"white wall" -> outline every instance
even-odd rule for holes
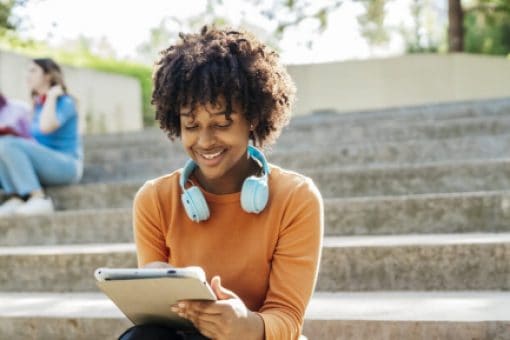
[[[297,100],[293,114],[300,115],[316,111],[331,111],[344,112],[456,101],[510,97],[510,60],[503,57],[496,57],[461,54],[452,55],[411,55],[393,58],[318,64],[288,66],[288,70],[297,86]]]

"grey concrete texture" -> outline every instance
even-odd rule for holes
[[[372,166],[335,169],[331,168],[309,171],[305,169],[304,174],[308,175],[315,181],[324,197],[355,197],[400,195],[481,191],[504,190],[510,188],[510,160],[502,159],[489,160],[449,162],[412,165]]]
[[[488,237],[484,235],[463,236],[457,235],[429,235],[417,237],[403,236],[391,236],[363,239],[359,242],[339,239],[332,243],[325,242],[317,287],[317,291],[363,291],[396,290],[442,291],[451,290],[510,290],[510,241],[507,234],[493,234]]]
[[[403,165],[389,165],[367,166],[347,168],[328,168],[313,170],[303,170],[302,173],[312,178],[320,190],[323,196],[327,198],[380,196],[483,191],[503,190],[510,189],[510,159],[483,160]],[[134,181],[124,182],[96,183],[48,188],[47,193],[53,199],[58,210],[126,207],[131,206],[134,195],[146,179]]]
[[[326,237],[322,253],[322,257],[316,289],[320,291],[428,290],[510,290],[510,234],[476,235],[435,235],[423,236],[336,238]],[[75,292],[96,290],[93,277],[94,270],[99,267],[136,267],[136,259],[134,245],[104,245],[28,247],[16,247],[0,248],[0,286],[4,292],[10,291]]]
[[[423,340],[496,340],[505,340],[510,339],[510,322],[500,321],[462,322],[440,321],[383,321],[361,320],[327,320],[326,322],[320,323],[305,323],[305,334],[314,334],[313,339],[344,340],[398,340],[402,339]]]
[[[442,339],[461,340],[470,339],[485,340],[508,339],[497,334],[506,334],[504,328],[509,327],[509,323],[499,322],[461,323],[441,322],[392,322],[320,320],[305,320],[303,332],[309,339],[354,340],[375,339],[373,340],[414,339],[419,340]],[[56,340],[115,339],[132,325],[127,319],[103,319],[53,318],[18,318],[10,317],[0,319],[0,335],[2,339]]]
[[[486,192],[443,194],[435,194],[387,197],[375,197],[344,199],[333,198],[325,201],[325,222],[327,233],[331,235],[379,235],[402,234],[455,233],[490,232],[501,232],[510,230],[510,191]]]
[[[54,214],[26,217],[10,217],[0,219],[0,233],[2,237],[0,241],[0,246],[19,246],[42,245],[75,244],[98,243],[124,243],[133,241],[132,222],[132,208],[119,208],[117,209],[83,210],[75,210],[59,212]]]
[[[48,188],[45,192],[53,199],[56,210],[83,209],[97,209],[106,208],[131,207],[134,196],[139,188],[143,185],[144,181],[136,181],[134,182],[112,183],[100,183],[77,185],[54,187]]]
[[[402,142],[410,140],[427,140],[474,136],[503,134],[508,132],[508,126],[510,122],[507,116],[502,118],[472,118],[456,121],[434,122],[417,122],[410,124],[403,124],[399,121],[375,122],[368,126],[342,125],[338,126],[333,123],[322,128],[311,126],[299,130],[293,126],[289,126],[278,140],[276,145],[286,149],[286,145],[291,144],[295,147],[305,147],[311,145],[331,144],[333,142],[340,144],[364,143],[368,141],[375,142]]]
[[[282,134],[272,149],[286,151],[297,148],[306,148],[312,145],[318,146],[322,145],[363,144],[367,142],[400,142],[414,140],[424,140],[495,135],[508,133],[510,125],[510,112],[507,116],[488,118],[489,117],[466,118],[449,121],[422,121],[406,123],[401,121],[389,121],[360,125],[331,123],[323,126],[291,124],[283,130]],[[142,156],[147,153],[151,156],[156,157],[160,155],[172,154],[181,149],[179,139],[171,143],[163,132],[155,129],[149,129],[143,132],[139,132],[120,134],[115,137],[109,136],[85,136],[85,161],[94,163],[117,158],[121,156],[133,158]]]
[[[318,112],[314,114],[296,117],[295,122],[307,125],[311,123],[321,123],[328,124],[336,121],[347,122],[377,122],[387,120],[396,120],[439,121],[443,121],[462,118],[497,117],[507,115],[510,111],[510,98],[495,98],[494,99],[467,101],[462,101],[447,103],[440,103],[424,105],[408,106],[402,106],[385,109],[358,111],[354,112],[337,114],[331,111]]]
[[[358,339],[371,339],[379,336],[383,339],[391,339],[396,335],[415,335],[413,328],[418,328],[417,339],[430,339],[422,336],[438,336],[442,339],[456,339],[455,335],[462,336],[476,336],[476,339],[504,339],[510,330],[509,325],[509,316],[506,310],[510,297],[509,293],[487,292],[372,292],[370,293],[316,293],[312,298],[305,314],[304,333],[311,339]],[[0,300],[0,338],[23,335],[23,339],[55,339],[64,334],[73,339],[96,338],[108,338],[117,336],[130,325],[119,310],[102,293],[1,293]],[[370,334],[367,330],[377,331],[377,334]]]
[[[63,340],[116,339],[127,329],[133,325],[129,320],[122,318],[88,318],[66,317],[55,318],[40,316],[34,317],[0,317],[0,339],[25,340]]]
[[[327,112],[305,116],[291,117],[290,127],[307,131],[311,126],[328,127],[346,124],[357,126],[369,126],[390,123],[397,121],[401,124],[432,124],[456,120],[475,121],[479,118],[486,119],[492,119],[507,118],[510,113],[510,99],[506,98],[499,99],[461,102],[453,103],[444,103],[433,105],[425,105],[410,107],[398,107],[382,110],[375,110],[338,114]],[[160,142],[166,139],[165,134],[156,127],[140,131],[128,133],[102,134],[89,135],[85,137],[85,144],[86,148],[127,145],[131,143],[138,144],[145,142],[152,144]]]
[[[325,199],[325,235],[370,235],[493,232],[510,232],[510,191],[491,192],[415,195],[408,196],[352,198],[343,199],[337,198]],[[29,217],[12,217],[0,219],[0,246],[15,246],[131,242],[133,241],[131,208],[119,208],[115,209],[100,209],[60,211],[55,214]]]
[[[510,157],[510,134],[495,136],[466,137],[449,139],[409,141],[404,143],[373,143],[342,145],[319,146],[313,145],[307,148],[297,148],[287,151],[276,150],[266,154],[268,161],[285,168],[294,169],[305,169],[370,165],[378,165],[396,163],[403,164],[468,160],[473,159],[485,159]],[[102,154],[108,159],[97,163],[86,163],[82,183],[92,183],[102,181],[113,181],[150,178],[182,167],[188,157],[182,150],[173,150],[173,153],[165,152],[159,154],[152,154],[153,148],[146,152],[147,146],[139,146],[127,149],[111,150],[106,151]]]
[[[461,340],[471,339],[476,340],[506,340],[510,338],[510,322],[499,321],[467,322],[452,322],[444,321],[440,322],[422,321],[393,321],[341,320],[304,320],[303,334],[307,336],[309,340],[392,340],[401,339],[426,340],[436,339]],[[127,319],[117,318],[78,318],[12,317],[0,318],[0,339],[49,340],[62,340],[115,339],[132,325]]]

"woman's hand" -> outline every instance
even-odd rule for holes
[[[172,307],[172,311],[191,321],[194,325],[203,335],[212,339],[224,340],[235,339],[263,339],[264,335],[264,327],[262,319],[255,313],[251,312],[237,295],[221,286],[221,281],[219,276],[215,276],[211,281],[211,288],[219,300],[214,302],[206,301],[182,301]]]
[[[62,86],[58,85],[54,85],[49,89],[47,93],[47,97],[53,98],[55,99],[64,94],[64,92]]]

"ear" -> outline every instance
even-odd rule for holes
[[[258,120],[254,120],[256,121],[252,121],[250,124],[250,130],[251,132],[255,131],[258,126],[259,123]]]

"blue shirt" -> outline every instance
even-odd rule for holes
[[[42,133],[40,129],[40,118],[43,106],[42,104],[35,104],[34,114],[31,127],[31,133],[34,139],[39,143],[49,148],[62,153],[67,154],[81,160],[83,158],[82,143],[79,135],[78,124],[79,121],[77,112],[74,101],[71,97],[67,95],[59,96],[56,103],[56,115],[60,126],[54,131],[48,134]]]

